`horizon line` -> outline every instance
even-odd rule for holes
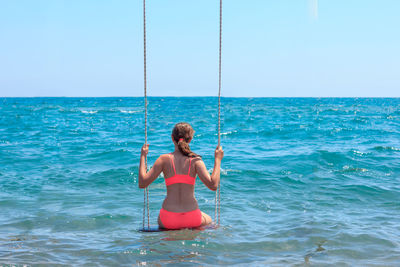
[[[221,98],[400,98],[400,96],[221,96]],[[0,98],[144,98],[144,96],[0,96]],[[146,96],[149,98],[157,97],[156,98],[162,97],[167,98],[208,98],[212,97],[214,98],[218,98],[218,96],[163,96]]]

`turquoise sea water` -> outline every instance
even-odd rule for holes
[[[279,266],[400,266],[400,99],[304,98],[222,98],[222,144],[226,154],[222,165],[221,228],[201,231],[190,230],[150,233],[138,232],[142,226],[143,190],[138,188],[138,169],[140,148],[144,141],[143,98],[0,98],[0,264],[116,266],[200,265]],[[202,156],[208,168],[212,169],[213,153],[217,140],[217,98],[173,98],[151,97],[149,101],[149,165],[160,155],[173,150],[170,133],[175,122],[189,121],[197,132],[190,147]],[[151,224],[155,225],[158,212],[165,194],[165,185],[161,176],[150,187],[150,202]],[[214,194],[197,180],[196,197],[202,210],[214,217]]]

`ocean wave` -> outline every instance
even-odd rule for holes
[[[330,163],[335,165],[344,163],[349,162],[351,162],[351,158],[350,158],[345,154],[341,152],[337,151],[318,150],[318,151],[315,152],[309,157],[314,158],[319,158],[329,164]]]
[[[353,196],[359,196],[368,197],[371,199],[375,199],[379,198],[384,199],[394,199],[391,197],[393,197],[398,194],[398,192],[389,188],[386,188],[378,185],[364,184],[348,184],[346,185],[342,185],[337,188],[340,188],[340,190],[344,190],[352,193]],[[367,199],[365,199],[365,201],[370,201]]]
[[[376,146],[375,145],[374,150],[379,151],[400,151],[400,148],[398,148],[390,146]]]
[[[363,156],[370,155],[370,153],[366,152],[359,151],[359,150],[354,149],[349,152],[351,153],[358,156]]]
[[[346,165],[342,168],[341,172],[347,173],[356,172],[366,172],[369,170],[365,168],[352,167],[347,165]]]
[[[353,122],[358,123],[365,123],[365,124],[369,122],[370,120],[369,118],[365,117],[357,117],[353,119]]]

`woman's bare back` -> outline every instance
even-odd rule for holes
[[[194,210],[199,208],[198,207],[197,201],[194,196],[194,185],[182,183],[175,183],[167,186],[167,195],[162,205],[163,209],[174,212],[185,212]],[[177,174],[188,175],[195,179],[196,175],[196,171],[194,165],[193,167],[195,161],[190,159],[190,158],[178,153],[173,153],[167,154],[161,156],[168,158],[165,162],[163,169],[164,179],[168,179],[172,177]],[[173,169],[175,164],[175,170]]]

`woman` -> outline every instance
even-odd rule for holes
[[[220,169],[221,163],[224,153],[221,146],[216,148],[215,153],[214,169],[211,175],[208,172],[205,165],[200,156],[190,150],[189,143],[193,139],[194,131],[192,127],[187,123],[182,122],[175,125],[171,137],[176,149],[173,153],[161,155],[156,161],[151,169],[147,172],[145,164],[145,159],[148,152],[149,144],[142,146],[139,170],[139,188],[146,188],[163,172],[167,188],[167,195],[163,203],[158,219],[159,228],[171,229],[194,228],[212,223],[211,217],[205,213],[200,211],[198,204],[194,196],[194,190],[196,175],[198,175],[200,179],[209,189],[214,191],[217,189],[220,179]]]

